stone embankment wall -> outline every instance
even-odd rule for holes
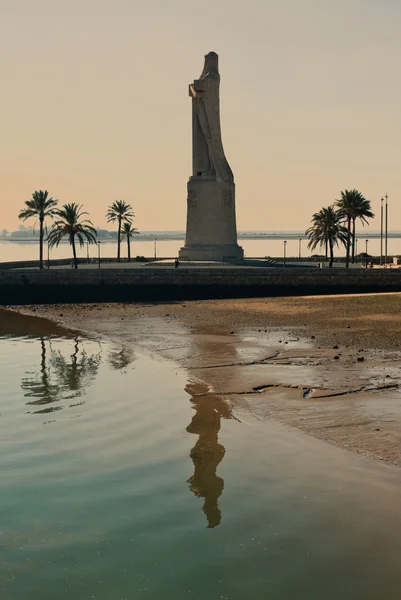
[[[0,270],[0,304],[66,303],[87,302],[153,301],[274,296],[401,291],[401,270],[327,269],[272,269],[252,268],[174,269],[149,268],[137,269],[77,270]]]
[[[32,268],[39,268],[39,260],[31,260],[27,261],[20,261],[0,262],[0,271],[2,270]],[[62,259],[52,259],[49,261],[51,269],[58,266],[72,266],[72,258],[64,258]],[[100,259],[100,263],[116,263],[118,262],[116,257],[104,257]],[[78,264],[87,264],[88,260],[85,258],[78,258],[77,260]],[[99,261],[98,258],[92,257],[89,262],[93,265],[97,265]],[[44,266],[44,270],[48,268],[48,262],[45,258],[43,262]],[[128,262],[128,258],[120,258],[120,263]],[[132,262],[137,262],[135,258],[132,258]],[[142,260],[139,262],[147,262]]]

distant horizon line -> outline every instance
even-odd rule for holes
[[[268,230],[258,229],[246,229],[238,230],[238,235],[253,233],[268,234],[278,234],[276,233],[285,234],[285,233],[292,234],[305,234],[305,230],[288,230],[282,229]],[[155,233],[181,234],[185,234],[185,229],[175,230],[171,229],[161,230],[162,229],[155,230],[151,230],[146,229],[139,231],[140,235]],[[108,229],[99,226],[95,226],[96,230],[111,232],[115,232],[118,230],[112,229]],[[18,232],[19,233],[24,233],[24,231],[18,230],[9,230],[0,227],[0,231],[5,229],[9,234]],[[368,230],[367,228],[360,231],[365,231],[368,233],[374,233],[381,234],[380,230]],[[388,229],[388,233],[401,233],[401,228],[400,230]],[[32,228],[27,227],[26,232],[28,233]]]
[[[309,239],[304,230],[268,230],[256,229],[254,230],[238,230],[237,238],[240,240],[258,239],[273,240],[298,239],[305,240]],[[184,240],[186,236],[185,230],[145,230],[139,231],[135,239],[145,241],[162,240],[167,241]],[[25,231],[18,230],[9,232],[7,236],[0,236],[0,242],[33,242],[38,241],[38,230],[33,235],[29,229]],[[117,231],[100,228],[96,228],[100,234],[98,237],[99,241],[114,242],[117,240]],[[380,239],[381,235],[381,230],[362,230],[356,235],[356,239]],[[388,238],[401,238],[401,230],[388,230],[387,235]],[[383,239],[385,236],[385,232],[383,232]]]

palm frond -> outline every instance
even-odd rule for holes
[[[119,200],[112,203],[108,209],[106,215],[108,222],[118,222],[116,221],[126,222],[133,219],[135,215],[130,204],[127,204],[125,201]]]
[[[32,217],[36,217],[43,222],[46,217],[52,217],[59,200],[49,197],[47,190],[44,191],[40,190],[34,192],[31,199],[26,201],[25,204],[26,208],[20,211],[19,218],[25,220]]]
[[[345,244],[347,239],[347,229],[341,223],[341,216],[334,206],[330,206],[326,208],[323,208],[312,216],[312,225],[306,230],[305,234],[309,239],[308,246],[312,251],[318,246],[323,248],[328,243],[332,243],[334,247],[341,243]]]
[[[48,243],[51,248],[55,247],[53,246],[58,246],[64,236],[66,235],[63,229],[54,227],[53,225],[53,228],[48,235],[47,240]]]
[[[375,217],[371,209],[371,202],[365,198],[362,193],[355,189],[352,190],[348,190],[342,191],[340,199],[336,200],[335,205],[337,207],[340,217],[344,219],[360,219],[363,223],[367,223],[367,219]]]
[[[56,218],[51,231],[48,236],[48,241],[51,246],[58,245],[63,237],[68,236],[71,244],[76,235],[82,248],[86,240],[89,244],[96,243],[96,230],[90,220],[80,218],[88,213],[82,210],[82,206],[75,203],[64,204],[64,205],[55,211]]]
[[[123,224],[123,226],[121,232],[121,238],[124,239],[131,238],[135,235],[139,234],[138,230],[132,226],[132,221],[128,221]]]

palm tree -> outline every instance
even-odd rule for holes
[[[341,198],[335,202],[340,218],[344,220],[346,224],[347,231],[346,250],[346,267],[349,267],[350,254],[351,242],[351,227],[352,217],[354,210],[355,198],[356,200],[358,194],[357,190],[346,190],[343,192],[341,192]]]
[[[341,215],[335,209],[333,205],[326,208],[323,208],[312,216],[312,225],[305,233],[309,239],[308,248],[313,250],[318,246],[329,248],[330,252],[330,258],[329,267],[333,267],[334,253],[334,246],[337,246],[340,242],[346,245],[348,231],[341,223]]]
[[[127,241],[128,258],[128,262],[132,261],[131,260],[130,244],[131,238],[139,233],[137,229],[133,227],[132,228],[132,223],[130,221],[126,221],[123,225],[121,233],[121,239],[126,239]]]
[[[349,267],[351,247],[352,247],[352,263],[355,259],[355,229],[356,219],[359,218],[363,224],[367,223],[368,218],[374,218],[370,203],[357,189],[341,191],[341,197],[335,204],[338,210],[340,217],[346,222],[347,230],[346,259],[346,267]]]
[[[96,231],[91,221],[87,219],[81,220],[81,216],[89,214],[86,212],[82,212],[82,205],[74,203],[64,204],[61,209],[55,211],[56,220],[48,237],[48,242],[51,247],[58,246],[63,237],[68,236],[73,253],[74,265],[75,269],[79,268],[76,255],[76,246],[75,237],[77,237],[81,247],[83,247],[86,240],[89,244],[96,243]]]
[[[33,192],[31,200],[25,201],[26,208],[21,210],[19,214],[19,219],[25,220],[29,218],[34,217],[39,220],[39,268],[43,270],[43,245],[45,222],[46,217],[53,218],[58,201],[59,200],[49,197],[47,189],[44,191],[41,190]]]
[[[374,218],[374,214],[371,210],[371,205],[370,201],[364,198],[361,194],[356,203],[352,217],[352,263],[356,262],[355,261],[355,246],[356,220],[359,219],[363,226],[368,223],[368,219]]]
[[[121,200],[117,200],[108,209],[106,216],[108,222],[118,222],[118,237],[117,242],[118,246],[117,251],[117,261],[120,262],[120,256],[121,234],[122,224],[127,222],[131,222],[135,215],[132,211],[132,206],[128,204]]]

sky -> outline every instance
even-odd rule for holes
[[[241,230],[301,230],[308,227],[312,214],[337,199],[343,189],[358,188],[372,203],[373,210],[379,216],[381,196],[389,194],[389,229],[401,229],[401,181],[399,164],[401,153],[401,45],[398,38],[401,25],[401,2],[394,0],[170,0],[1,0],[0,13],[1,92],[0,175],[2,184],[0,228],[17,229],[19,210],[35,189],[47,189],[58,201],[83,204],[94,224],[103,228],[107,206],[119,198],[133,205],[139,230],[178,230],[186,228],[186,184],[191,171],[191,104],[187,85],[200,75],[205,54],[212,50],[220,55],[222,132],[225,151],[236,181],[237,226]],[[377,217],[370,228],[379,229],[380,223]]]

